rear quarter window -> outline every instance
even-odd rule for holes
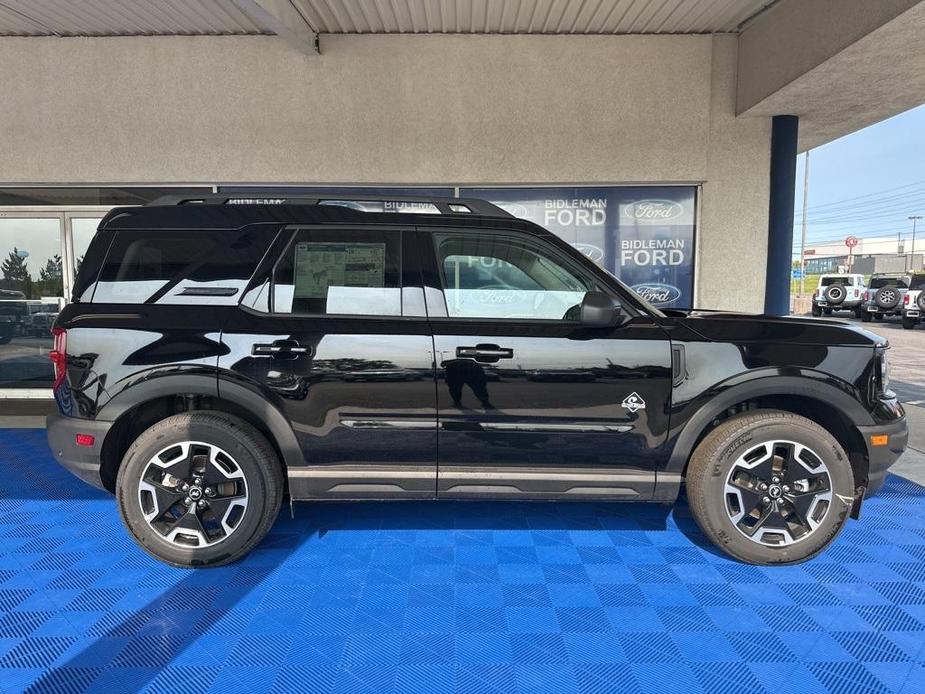
[[[237,303],[244,288],[275,235],[276,229],[257,227],[239,231],[203,231],[191,230],[136,232],[116,232],[92,296],[93,303],[224,304]]]

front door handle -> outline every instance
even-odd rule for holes
[[[251,353],[255,356],[268,356],[280,358],[296,358],[304,355],[311,356],[313,350],[311,346],[304,346],[294,340],[277,340],[272,343],[266,344],[253,344]]]
[[[475,346],[459,346],[456,350],[456,354],[458,358],[469,358],[479,362],[493,363],[503,359],[512,359],[514,355],[513,349],[509,348],[500,347],[494,344],[479,344]]]

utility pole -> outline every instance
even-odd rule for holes
[[[916,228],[916,222],[924,217],[920,215],[912,215],[907,218],[912,221],[912,228],[911,249],[910,253],[912,257],[907,270],[914,271],[915,246]]]
[[[808,197],[809,175],[809,158],[810,152],[808,149],[805,156],[803,196],[802,219],[802,228],[800,252],[800,274],[799,295],[802,299],[804,292],[805,270],[805,250],[807,230],[807,215]]]

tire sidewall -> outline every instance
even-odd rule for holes
[[[746,562],[760,564],[785,564],[805,561],[824,549],[834,538],[843,526],[850,512],[854,491],[853,475],[848,457],[839,444],[821,428],[808,426],[798,419],[790,419],[775,421],[770,419],[738,430],[727,431],[718,444],[703,480],[704,492],[707,496],[702,507],[704,521],[711,536],[726,552]],[[824,519],[809,537],[784,547],[770,547],[759,544],[747,538],[735,527],[726,510],[725,501],[725,482],[734,463],[749,449],[764,442],[773,440],[793,441],[808,447],[821,458],[828,469],[833,489],[832,503]]]
[[[234,420],[227,418],[227,427],[220,424],[223,420],[212,417],[199,417],[195,415],[176,415],[160,422],[143,433],[127,451],[117,477],[116,494],[122,520],[134,538],[148,553],[171,564],[183,566],[200,566],[219,565],[232,561],[248,552],[265,534],[266,514],[278,512],[278,502],[275,509],[270,507],[266,465],[251,448],[250,436],[240,428]],[[138,487],[140,479],[150,460],[163,449],[183,441],[194,441],[212,444],[220,448],[233,458],[243,472],[247,489],[247,507],[238,525],[228,537],[215,545],[202,548],[184,548],[167,541],[145,521],[139,500]]]

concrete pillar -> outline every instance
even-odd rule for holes
[[[767,315],[788,315],[789,309],[794,213],[794,197],[796,177],[796,164],[799,118],[792,115],[779,115],[772,118],[770,165],[769,223],[764,310]]]

